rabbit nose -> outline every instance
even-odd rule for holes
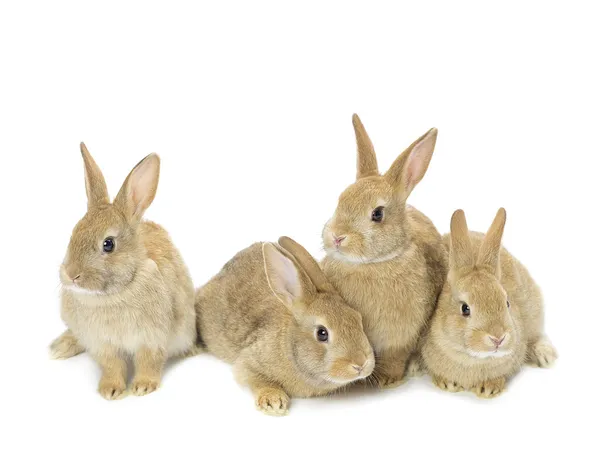
[[[341,242],[345,240],[346,238],[346,236],[337,236],[333,235],[334,244],[338,247],[340,246]]]
[[[352,368],[358,373],[356,374],[361,374],[363,370],[364,370],[368,363],[368,360],[366,360],[361,364],[363,365],[357,364],[352,364]]]
[[[489,338],[496,347],[497,348],[499,348],[505,340],[506,334],[505,334],[500,338],[499,338],[490,335]]]
[[[81,273],[76,271],[77,270],[72,268],[70,269],[66,269],[66,276],[74,283],[81,278]]]

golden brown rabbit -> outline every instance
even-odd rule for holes
[[[458,209],[451,218],[451,234],[444,236],[450,250],[450,270],[436,309],[422,349],[422,359],[435,384],[443,389],[453,391],[472,390],[480,397],[494,397],[504,390],[506,379],[515,374],[526,361],[542,367],[548,367],[557,357],[555,349],[543,333],[543,302],[540,290],[524,266],[500,245],[506,218],[505,210],[501,208],[486,235],[474,232],[469,233],[463,211]]]
[[[372,379],[381,387],[392,387],[402,383],[409,357],[415,350],[419,339],[432,313],[445,277],[447,261],[441,237],[432,223],[426,216],[406,203],[409,194],[424,176],[433,153],[438,131],[432,128],[400,155],[384,175],[380,175],[373,146],[358,116],[354,115],[353,120],[358,146],[357,180],[341,194],[337,208],[323,229],[323,241],[327,254],[322,263],[323,271],[347,303],[362,314],[365,331],[375,351],[377,363]]]
[[[306,397],[324,395],[371,374],[374,364],[373,352],[363,329],[360,314],[346,304],[325,277],[317,264],[304,248],[289,238],[282,237],[278,245],[270,243],[256,243],[238,253],[197,294],[197,314],[199,334],[208,351],[233,365],[236,378],[241,384],[249,386],[255,396],[257,408],[267,414],[280,415],[287,413],[290,397]]]
[[[142,219],[143,214],[155,197],[159,176],[160,160],[156,154],[147,155],[129,174],[115,199],[111,205],[103,175],[83,143],[80,150],[84,161],[88,211],[74,228],[64,261],[60,268],[61,290],[61,315],[68,329],[50,345],[53,358],[69,358],[86,350],[103,368],[98,392],[107,399],[119,399],[126,390],[127,359],[133,357],[135,373],[132,383],[132,392],[139,396],[154,391],[160,383],[162,369],[168,357],[183,354],[194,348],[196,333],[193,284],[183,260],[164,229],[156,224]]]

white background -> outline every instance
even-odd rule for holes
[[[121,2],[2,2],[0,9],[0,152],[2,263],[2,375],[0,447],[59,444],[63,447],[218,447],[231,441],[245,446],[362,447],[384,443],[394,446],[518,447],[554,443],[586,448],[597,444],[598,364],[598,176],[597,171],[599,111],[598,12],[582,2],[501,2],[497,6],[460,2],[330,3],[305,1],[296,3],[166,2],[161,5]],[[508,209],[505,245],[528,266],[546,294],[548,332],[561,356],[552,370],[528,368],[511,381],[505,394],[490,401],[436,390],[427,378],[413,380],[396,390],[320,399],[294,400],[288,417],[272,419],[255,411],[250,393],[235,383],[229,366],[206,354],[175,364],[166,371],[161,389],[152,395],[108,403],[96,393],[99,369],[86,354],[67,361],[49,361],[46,347],[64,328],[59,316],[58,271],[73,226],[85,212],[86,202],[79,142],[83,140],[103,170],[112,196],[135,163],[153,151],[163,158],[158,196],[145,216],[166,226],[186,259],[197,286],[209,279],[234,253],[255,241],[290,235],[321,257],[320,230],[334,209],[339,194],[355,177],[355,145],[350,114],[360,115],[375,145],[383,171],[410,142],[434,125],[440,132],[430,170],[408,201],[430,216],[441,232],[447,232],[452,211],[464,207],[471,229],[486,230],[499,206]]]

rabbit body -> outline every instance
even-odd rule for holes
[[[450,254],[450,270],[422,348],[421,355],[425,368],[432,376],[434,383],[443,389],[452,391],[471,390],[482,397],[494,397],[504,390],[506,380],[517,372],[527,362],[543,367],[549,366],[556,359],[556,352],[544,333],[543,297],[540,290],[524,265],[500,245],[506,214],[501,208],[488,234],[467,231],[462,210],[453,215],[452,232],[443,238]]]
[[[445,270],[445,251],[440,241],[439,234],[429,219],[417,210],[409,206],[406,210],[406,224],[414,229],[409,231],[413,238],[400,256],[388,261],[368,264],[348,264],[335,258],[327,257],[322,261],[323,270],[344,299],[350,306],[361,312],[365,331],[372,345],[380,363],[385,365],[376,367],[376,380],[383,386],[390,386],[402,380],[405,363],[416,347],[423,330],[430,318],[443,282]]]
[[[61,316],[68,329],[50,345],[51,354],[54,358],[65,359],[86,351],[99,363],[102,369],[99,391],[105,399],[118,399],[126,392],[127,362],[131,358],[135,367],[135,375],[132,382],[132,392],[137,395],[147,394],[158,388],[163,367],[168,357],[192,353],[195,349],[196,329],[193,283],[183,260],[164,229],[156,224],[142,219],[143,214],[154,198],[158,182],[160,161],[157,155],[152,154],[145,158],[131,171],[114,201],[110,203],[104,177],[83,143],[81,149],[84,162],[88,211],[74,228],[65,257],[60,269],[61,289]]]
[[[125,355],[132,356],[142,347],[164,351],[168,357],[184,354],[195,344],[196,336],[194,301],[194,286],[181,257],[172,244],[166,231],[155,223],[145,222],[140,224],[140,233],[142,244],[147,250],[147,257],[126,289],[112,294],[92,294],[63,288],[61,292],[61,318],[86,350],[93,353],[99,352],[107,345],[113,346]]]
[[[291,239],[287,239],[290,252],[282,247],[269,243],[256,243],[238,253],[205,285],[198,289],[196,304],[199,336],[209,352],[234,365],[235,378],[242,384],[249,386],[255,395],[257,407],[264,412],[277,415],[287,413],[289,397],[309,397],[327,394],[371,373],[374,363],[372,350],[363,331],[360,314],[346,305],[326,281],[316,282],[307,273],[311,269],[320,271],[315,261]],[[312,266],[305,271],[306,261],[300,266],[290,251],[301,251]],[[315,331],[326,327],[330,340],[324,343],[317,340]]]
[[[347,303],[361,313],[366,333],[374,349],[377,361],[372,379],[379,387],[393,387],[403,382],[409,357],[415,352],[419,340],[430,318],[443,284],[447,268],[446,252],[440,235],[431,221],[423,214],[405,203],[408,196],[425,174],[435,146],[437,132],[434,128],[421,137],[400,155],[384,175],[379,174],[373,146],[360,120],[355,114],[353,121],[358,145],[357,180],[341,194],[334,214],[324,227],[323,240],[327,254],[321,263],[325,274]]]

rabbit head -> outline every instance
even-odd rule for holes
[[[379,174],[374,148],[359,117],[355,114],[353,120],[357,143],[357,171],[356,182],[348,187],[340,196],[336,210],[325,226],[322,235],[325,249],[330,256],[350,263],[367,263],[387,260],[396,256],[402,248],[408,237],[406,225],[406,201],[413,189],[422,179],[429,165],[434,149],[437,137],[437,131],[434,127],[418,139],[396,159],[388,171],[383,175]]]
[[[448,283],[449,288],[441,295],[438,306],[442,311],[441,315],[445,321],[441,327],[448,341],[457,350],[479,359],[504,357],[512,354],[519,339],[520,329],[514,317],[509,298],[500,281],[500,261],[501,241],[506,219],[506,211],[501,207],[476,253],[474,250],[463,210],[457,210],[453,215],[451,221],[450,256]]]
[[[267,242],[263,246],[264,264],[268,282],[273,294],[289,309],[295,321],[289,330],[290,342],[296,365],[300,371],[317,382],[344,384],[369,376],[374,368],[374,354],[362,326],[362,318],[360,314],[345,303],[324,275],[316,262],[305,249],[290,238],[282,237],[279,241],[279,247]]]
[[[138,232],[143,213],[149,207],[155,196],[159,178],[160,158],[155,154],[151,154],[138,163],[127,177],[113,203],[110,202],[107,187],[102,173],[84,144],[81,143],[81,152],[84,162],[85,184],[88,201],[87,212],[73,230],[66,254],[60,269],[60,277],[63,288],[83,294],[101,295],[118,293],[132,281],[146,258],[146,251]]]

